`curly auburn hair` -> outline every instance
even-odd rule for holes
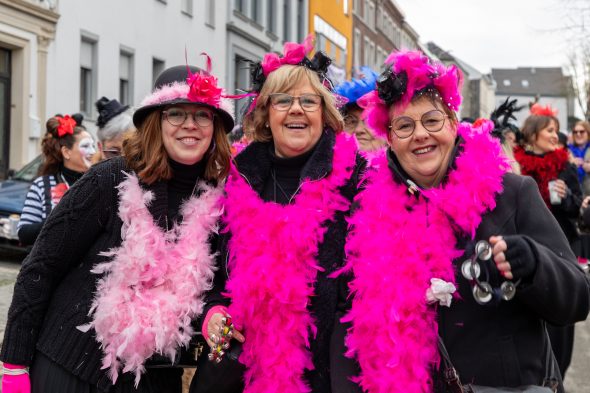
[[[73,134],[66,134],[60,137],[58,134],[58,128],[60,124],[57,116],[47,120],[46,125],[46,132],[41,142],[41,146],[43,157],[43,162],[39,170],[39,176],[52,175],[56,176],[64,162],[64,158],[62,152],[62,146],[71,150],[76,142],[76,136],[86,131],[83,127],[78,126],[74,127]]]

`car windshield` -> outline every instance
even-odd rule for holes
[[[27,164],[22,168],[16,172],[12,179],[24,181],[31,182],[38,177],[38,172],[42,161],[42,157],[43,156],[39,155],[32,161]]]

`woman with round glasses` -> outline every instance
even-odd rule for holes
[[[220,353],[213,344],[211,358],[220,364],[211,363],[196,374],[190,392],[330,392],[330,341],[337,305],[337,281],[329,276],[341,267],[344,256],[344,242],[347,229],[346,217],[355,194],[363,161],[358,155],[355,140],[342,132],[342,118],[335,105],[325,74],[330,61],[320,52],[311,60],[305,56],[312,48],[309,37],[304,44],[286,43],[283,57],[269,53],[253,70],[253,90],[256,100],[252,110],[246,117],[244,126],[254,130],[254,140],[235,159],[236,165],[227,182],[224,221],[227,233],[221,259],[228,262],[218,270],[214,291],[219,295],[207,301],[209,309],[203,325],[203,333],[214,344],[222,341],[231,346]],[[228,320],[245,339],[240,354],[235,341],[226,342]]]
[[[559,325],[585,319],[589,311],[590,288],[570,249],[566,239],[545,205],[532,179],[511,173],[498,141],[490,136],[491,121],[480,128],[458,123],[455,112],[460,104],[461,75],[457,67],[432,62],[420,52],[402,51],[391,54],[386,61],[388,68],[380,77],[376,89],[360,100],[368,126],[387,139],[389,146],[385,155],[374,160],[365,187],[357,197],[358,207],[349,221],[352,227],[346,246],[348,269],[353,275],[350,285],[351,308],[344,320],[351,324],[346,338],[347,354],[357,362],[358,369],[342,379],[341,385],[349,384],[348,391],[354,391],[350,377],[366,392],[458,392],[457,381],[443,379],[451,374],[437,371],[441,358],[436,344],[440,336],[463,383],[510,387],[542,384],[545,374],[545,351],[548,347],[543,319]]]
[[[572,131],[572,143],[567,146],[574,157],[574,162],[578,170],[578,176],[584,195],[590,195],[590,177],[585,175],[590,171],[590,123],[586,121],[579,121],[576,122]]]
[[[49,217],[32,251],[24,261],[16,283],[0,357],[4,364],[2,391],[6,393],[153,392],[178,393],[182,391],[181,377],[185,351],[195,333],[193,321],[200,316],[204,306],[203,296],[212,286],[216,264],[215,258],[217,223],[221,214],[222,184],[229,171],[230,149],[226,136],[234,126],[232,116],[222,105],[222,90],[217,87],[217,79],[208,72],[184,65],[167,69],[157,79],[152,93],[146,97],[132,118],[138,130],[123,145],[123,155],[97,164],[71,188]]]

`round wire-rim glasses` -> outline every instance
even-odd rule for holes
[[[322,96],[318,94],[303,94],[299,96],[292,96],[288,94],[284,93],[274,93],[269,95],[271,105],[275,110],[280,111],[286,111],[290,109],[295,101],[298,100],[300,106],[304,111],[308,112],[312,112],[317,111],[320,107],[322,103]]]
[[[443,129],[445,121],[449,116],[444,114],[441,110],[432,110],[423,114],[420,119],[414,119],[408,116],[401,116],[392,120],[389,129],[394,132],[397,137],[401,139],[409,138],[414,133],[416,122],[420,122],[427,131],[431,133],[436,133]]]
[[[194,122],[198,125],[202,127],[207,127],[213,124],[214,118],[214,114],[208,111],[204,110],[198,110],[194,112],[188,112],[182,109],[178,108],[170,108],[162,112],[164,119],[174,126],[178,126],[183,125],[190,113]]]

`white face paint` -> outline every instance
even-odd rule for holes
[[[79,149],[85,164],[90,168],[92,161],[92,157],[96,154],[96,150],[94,142],[92,138],[83,138],[79,143]]]

